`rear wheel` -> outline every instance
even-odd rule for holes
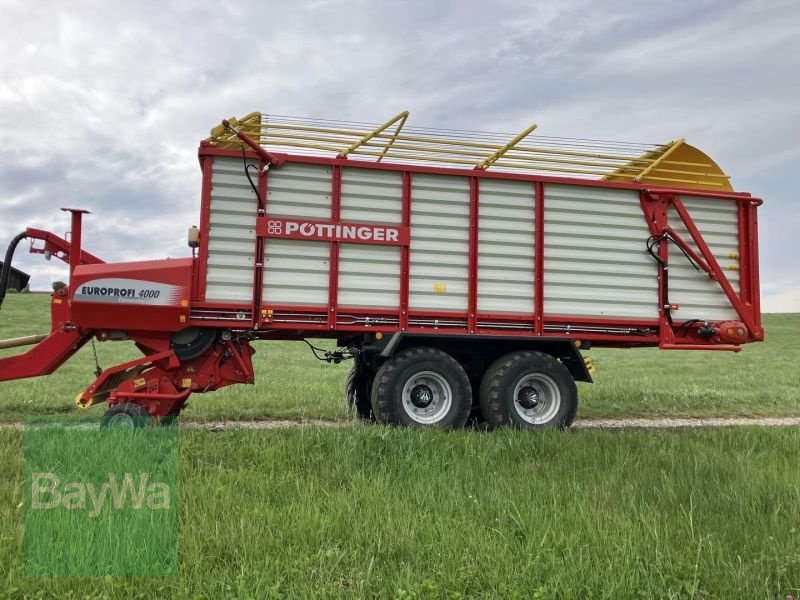
[[[577,388],[569,371],[561,361],[544,353],[532,351],[519,351],[504,356],[490,366],[483,378],[479,394],[482,413],[491,427],[510,426],[522,429],[539,429],[551,427],[567,428],[574,419],[577,409]]]
[[[349,372],[345,381],[345,398],[349,409],[354,411],[359,418],[366,420],[373,420],[372,408],[370,400],[370,382],[368,373],[355,366]]]
[[[461,428],[466,422],[471,409],[472,393],[468,377],[459,363],[446,353],[434,348],[419,347],[405,350],[384,363],[376,374],[372,389],[372,404],[375,417],[380,423],[419,427],[431,426],[446,429]]]
[[[135,429],[151,425],[151,418],[147,410],[143,407],[139,405],[131,403],[121,403],[110,406],[103,416],[100,427],[113,428]]]

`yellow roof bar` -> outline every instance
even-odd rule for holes
[[[240,119],[228,119],[228,123],[271,152],[299,153],[314,155],[348,157],[354,159],[471,167],[483,170],[554,173],[624,182],[683,184],[687,187],[732,191],[728,176],[705,154],[680,139],[663,144],[654,144],[534,135],[537,125],[533,124],[510,138],[508,134],[413,127],[407,126],[409,111],[403,111],[383,123],[375,125],[357,122],[322,120],[254,112]],[[211,130],[210,144],[224,148],[238,148],[241,142],[230,128],[220,125]]]

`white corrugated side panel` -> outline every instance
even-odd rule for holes
[[[266,265],[263,282],[264,300],[265,304],[327,305],[328,301],[330,245],[328,242],[278,239],[267,239],[265,247],[265,259]]]
[[[534,184],[530,182],[509,180],[481,179],[479,190],[478,283],[477,308],[479,312],[530,314],[534,312]]]
[[[414,174],[412,179],[410,267],[409,304],[410,309],[445,310],[462,311],[467,309],[468,293],[469,235],[469,178],[429,174]]]
[[[331,216],[332,171],[330,166],[298,163],[287,163],[270,170],[268,180],[267,215],[290,218],[303,218],[328,221]]]
[[[640,205],[638,191],[620,189],[556,184],[546,184],[544,190],[545,221],[544,226],[544,313],[551,315],[645,318],[658,319],[658,265],[646,250],[645,243],[650,234]]]
[[[268,239],[265,244],[265,266],[262,295],[264,304],[328,305],[330,243],[326,242],[297,240]],[[270,171],[268,182],[267,215],[272,216],[329,221],[331,216],[332,171],[330,166],[287,163]]]
[[[245,176],[241,159],[221,157],[214,157],[211,194],[208,262],[206,288],[206,300],[212,302],[252,302],[253,290],[257,205],[256,197]]]
[[[673,318],[681,320],[693,319],[712,320],[739,319],[737,314],[717,281],[712,280],[702,271],[697,271],[676,245],[670,243],[669,256],[669,302],[679,305],[679,309],[673,312]],[[730,254],[739,254],[738,219],[738,203],[733,201],[693,197],[681,197],[683,204],[715,258],[723,269],[734,290],[738,293],[740,284],[739,271],[726,270],[730,264],[739,265],[738,259],[729,258]],[[668,222],[678,235],[699,254],[699,251],[674,208],[670,207],[668,214]]]
[[[342,306],[371,307],[395,309],[399,308],[400,270],[400,247],[371,244],[341,243],[339,247],[339,277],[338,304]],[[368,169],[342,168],[341,221],[397,225],[402,222],[402,173],[395,171],[383,171]]]

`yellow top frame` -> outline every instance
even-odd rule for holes
[[[240,119],[232,118],[227,121],[270,151],[344,157],[362,157],[369,160],[445,166],[460,166],[514,172],[536,172],[624,182],[636,182],[733,192],[728,176],[707,155],[680,139],[663,144],[651,144],[532,135],[538,126],[532,125],[516,135],[428,128],[410,128],[406,126],[409,114],[405,110],[382,124],[371,124],[252,113]],[[239,147],[240,143],[231,130],[220,124],[212,130],[208,141],[221,148]]]

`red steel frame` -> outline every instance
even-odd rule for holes
[[[410,227],[413,179],[416,172],[470,177],[468,311],[417,311],[409,309],[409,282],[410,244],[401,244],[400,275],[400,292],[396,311],[339,305],[338,301],[339,259],[340,242],[331,240],[328,306],[280,305],[260,306],[264,238],[258,235],[256,293],[252,306],[203,303],[208,257],[207,236],[201,236],[194,307],[239,311],[254,311],[255,327],[270,330],[272,338],[314,336],[342,337],[348,333],[409,331],[534,336],[566,336],[600,345],[621,346],[659,345],[666,347],[738,350],[738,343],[763,340],[759,309],[758,262],[756,209],[762,202],[746,193],[721,193],[708,190],[682,189],[638,184],[476,170],[354,161],[343,157],[329,158],[280,154],[270,154],[271,164],[290,162],[331,166],[331,224],[341,224],[341,168],[349,167],[402,172],[402,227]],[[667,319],[668,307],[660,306],[658,319],[625,319],[544,314],[545,256],[545,186],[549,183],[628,189],[639,191],[644,216],[652,234],[670,233],[719,284],[747,329],[747,335],[733,346],[718,339],[699,339],[694,328],[689,328],[678,337]],[[534,314],[500,315],[478,312],[478,233],[480,182],[484,177],[534,182],[534,215],[535,265],[533,294]],[[696,196],[739,202],[740,293],[736,294],[680,199]],[[214,157],[241,157],[241,151],[217,148],[203,142],[200,148],[200,158],[204,174],[201,214],[201,232],[207,232],[210,203],[210,173]],[[667,209],[670,204],[674,207],[691,236],[699,255],[668,226]],[[268,182],[264,157],[247,151],[248,160],[261,158],[260,192],[265,199]],[[347,323],[348,316],[367,317],[374,321],[368,324]],[[664,262],[668,260],[667,243],[661,242],[658,253]],[[230,326],[230,322],[202,321],[194,324]],[[659,298],[664,297],[664,276],[659,272]],[[585,328],[603,329],[607,331],[589,331]]]
[[[237,383],[254,383],[250,338],[293,339],[308,337],[355,337],[366,332],[406,332],[565,337],[615,347],[656,346],[667,349],[740,350],[740,344],[764,339],[760,320],[757,213],[761,201],[746,194],[510,173],[392,164],[269,153],[245,139],[254,149],[243,156],[259,166],[252,299],[243,303],[209,302],[206,293],[214,161],[217,156],[243,158],[240,150],[219,149],[204,141],[200,147],[202,182],[199,255],[190,258],[108,264],[81,249],[81,210],[73,209],[70,241],[46,231],[27,228],[32,252],[56,256],[70,265],[70,287],[53,293],[51,304],[52,332],[27,353],[0,359],[0,381],[50,374],[92,337],[102,340],[127,339],[134,341],[145,357],[107,369],[77,399],[78,404],[133,402],[145,406],[153,418],[177,415],[192,392],[202,393]],[[666,270],[653,261],[659,282],[659,304],[657,316],[649,320],[558,315],[545,313],[545,223],[546,185],[552,183],[637,190],[648,231],[659,242],[658,257],[668,267],[667,238],[680,247],[721,288],[740,320],[712,324],[712,335],[701,335],[699,324],[672,323]],[[330,166],[332,172],[330,222],[314,224],[330,243],[329,297],[323,306],[263,305],[264,246],[269,243],[268,205],[269,170],[287,161]],[[410,239],[414,176],[419,172],[469,177],[468,301],[466,311],[412,310],[409,303]],[[484,178],[530,181],[534,184],[534,314],[495,314],[478,312],[480,187]],[[343,231],[356,226],[360,242],[391,244],[400,248],[400,284],[396,310],[342,306],[338,299],[340,245],[355,240]],[[342,167],[396,171],[402,174],[401,223],[381,229],[381,225],[344,223],[341,219]],[[738,203],[740,290],[737,295],[685,207],[682,198],[700,196]],[[76,293],[84,284],[91,291],[91,284],[106,277],[172,286],[180,295],[158,305],[76,300]],[[179,359],[170,335],[189,326],[227,329],[194,358]],[[692,245],[669,226],[668,208],[672,206],[689,235]],[[290,235],[288,224],[280,236]]]

